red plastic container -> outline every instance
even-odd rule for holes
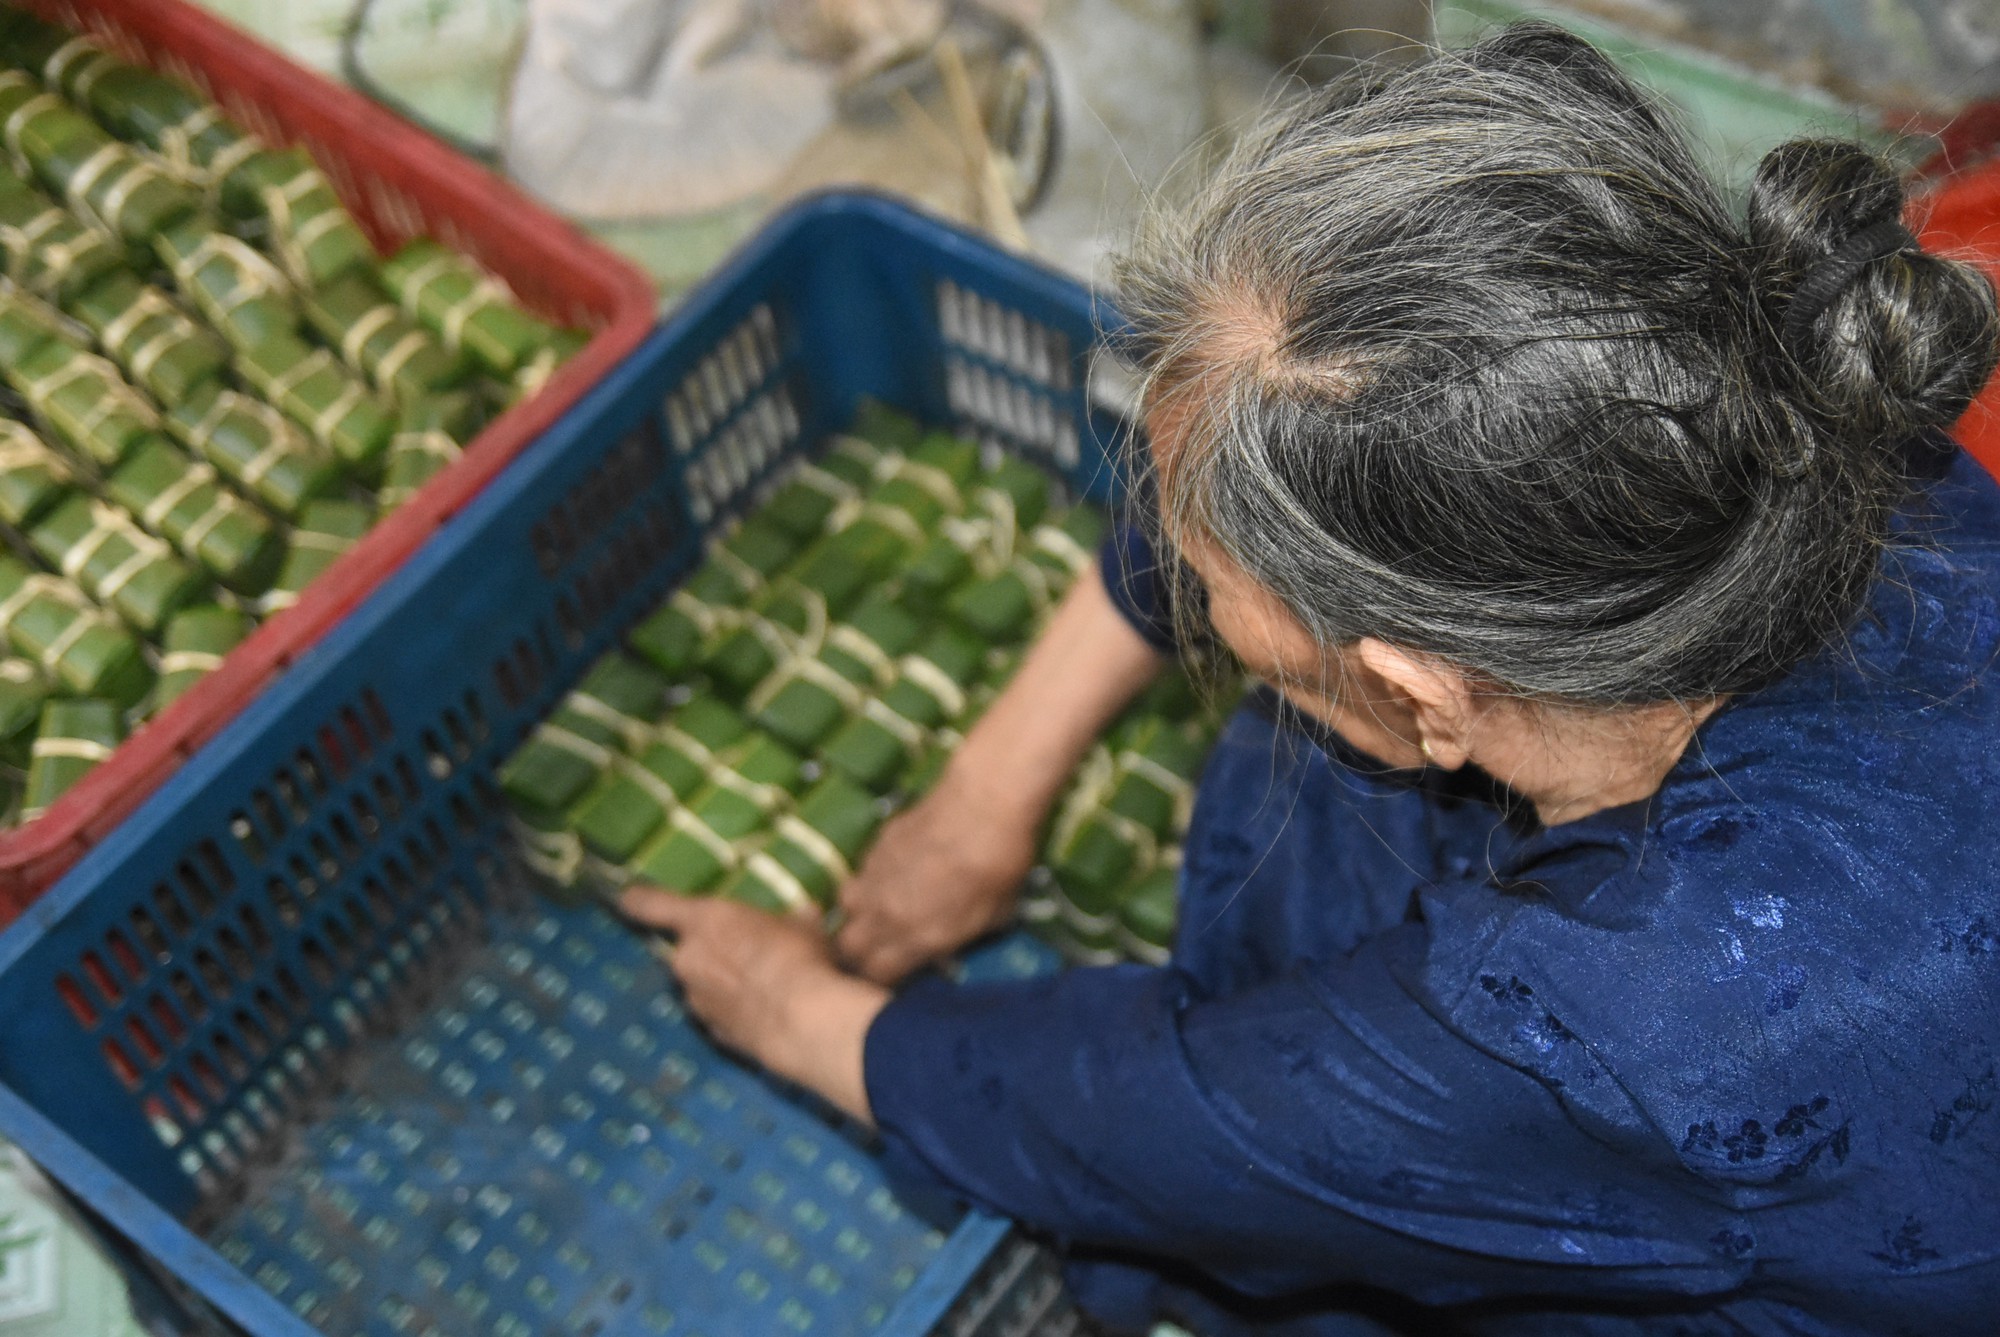
[[[1914,211],[1927,250],[1978,262],[2000,286],[2000,159],[1994,159],[1948,180],[1915,202]],[[2000,477],[2000,376],[1995,377],[1954,428],[1957,439],[1991,472]]]
[[[497,417],[456,460],[313,583],[296,605],[266,622],[197,686],[149,722],[36,821],[0,834],[0,924],[7,923],[154,791],[168,775],[399,566],[427,537],[642,340],[654,323],[657,296],[645,274],[495,176],[373,102],[298,65],[183,0],[26,0],[26,7],[69,26],[94,32],[126,55],[182,77],[202,88],[232,116],[274,142],[307,147],[377,247],[386,250],[416,235],[431,235],[480,261],[537,312],[564,324],[594,330],[592,340],[535,395]]]

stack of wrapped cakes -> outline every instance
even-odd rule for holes
[[[798,465],[752,513],[715,538],[702,565],[540,725],[500,773],[536,863],[561,885],[606,888],[637,880],[690,893],[720,893],[775,910],[828,904],[896,803],[930,783],[972,722],[1005,682],[1048,611],[1094,556],[1104,519],[1088,507],[1056,507],[1048,475],[1015,459],[983,461],[978,447],[871,407],[816,460]]]
[[[1022,905],[1025,922],[1074,961],[1100,965],[1130,958],[1157,965],[1167,960],[1175,927],[1180,854],[1202,765],[1215,740],[1222,701],[1197,692],[1187,676],[1175,667],[1140,696],[1087,757],[1058,808],[1044,843],[1044,863],[1032,876]]]
[[[31,819],[113,749],[128,730],[184,693],[263,618],[294,603],[313,578],[449,461],[494,412],[536,390],[585,337],[532,317],[470,260],[425,239],[381,260],[307,153],[266,143],[181,82],[122,59],[92,39],[10,9],[0,11],[0,554],[0,800],[7,823]]]
[[[639,881],[693,894],[719,894],[775,911],[829,906],[891,811],[929,788],[973,721],[1000,690],[1068,585],[1094,560],[1106,519],[1091,506],[1059,506],[1049,476],[1016,458],[982,459],[979,448],[872,405],[815,460],[797,465],[753,511],[713,538],[703,563],[539,724],[500,773],[530,860],[560,888],[587,896]],[[1174,851],[1211,730],[1188,681],[1176,672],[1134,705],[1078,778],[1052,830],[1030,918],[1078,954],[1158,953],[1172,931]],[[1165,870],[1165,900],[1151,890]]]

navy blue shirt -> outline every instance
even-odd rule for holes
[[[2000,652],[2000,488],[1954,451],[1904,514],[1865,613],[1847,642],[1712,716],[1652,799],[1546,829],[1479,776],[1383,771],[1259,697],[1232,718],[1204,775],[1185,853],[1180,928],[1171,966],[1078,969],[1048,980],[958,988],[921,980],[890,1002],[866,1038],[866,1084],[893,1166],[1070,1244],[1079,1297],[1112,1323],[1136,1326],[1157,1310],[1211,1331],[1348,1332],[1388,1294],[1425,1307],[1417,1327],[1483,1333],[1987,1333],[2000,1326]],[[1145,593],[1143,544],[1106,565],[1135,622],[1158,627]]]

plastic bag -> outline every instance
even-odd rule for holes
[[[911,29],[907,0],[534,0],[508,112],[503,161],[515,178],[567,213],[599,220],[699,214],[737,203],[769,188],[795,156],[833,122],[835,93],[847,63],[899,40],[894,33]]]

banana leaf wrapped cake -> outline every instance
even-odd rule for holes
[[[154,675],[146,657],[143,642],[121,623],[100,609],[78,586],[53,574],[39,571],[14,556],[0,555],[0,627],[16,654],[35,663],[61,691],[72,695],[101,697],[122,706],[134,705],[152,685]]]
[[[875,454],[902,453],[916,448],[928,433],[924,425],[896,408],[881,401],[870,399],[859,404],[845,437],[836,441],[833,454],[839,454],[843,448],[862,445]]]
[[[836,776],[826,777],[799,798],[795,811],[776,817],[766,842],[748,856],[721,890],[721,894],[773,911],[799,910],[811,905],[829,909],[839,886],[848,878],[883,821],[882,803],[875,795]]]
[[[76,486],[76,474],[65,458],[42,440],[29,426],[11,419],[0,419],[0,521],[17,528],[28,526],[41,517]]]
[[[183,609],[170,620],[161,639],[159,673],[152,698],[154,709],[164,709],[194,686],[203,677],[220,667],[227,652],[245,639],[252,628],[249,616],[240,610],[211,604]]]
[[[742,610],[731,602],[742,595],[730,577],[712,561],[697,569],[668,602],[641,622],[628,637],[633,650],[668,676],[678,679],[692,673],[708,647],[717,642],[722,634],[738,625]]]
[[[299,148],[263,148],[247,154],[220,179],[218,190],[222,206],[239,218],[253,218],[278,261],[302,288],[326,284],[375,261],[374,250],[308,153]]]
[[[660,609],[646,619],[630,637],[633,648],[668,676],[678,678],[694,670],[703,659],[717,653],[725,639],[744,629],[752,614],[765,616],[752,605],[767,598],[769,580],[798,548],[800,537],[771,529],[753,516],[734,533],[712,546],[705,561]],[[824,605],[813,603],[813,596],[795,592],[769,610],[788,635],[804,631],[809,626],[812,612]],[[754,682],[743,682],[745,693]]]
[[[0,657],[0,766],[24,772],[31,760],[31,749],[50,690],[47,678],[35,664],[25,659],[12,655]]]
[[[253,351],[282,338],[293,337],[299,319],[291,283],[275,264],[247,243],[220,230],[208,218],[196,215],[149,239],[160,262],[172,276],[180,294],[200,312],[209,325],[239,351]]]
[[[1022,532],[1031,531],[1047,513],[1051,502],[1051,481],[1044,471],[1016,457],[1004,456],[993,464],[979,479],[975,492],[975,505],[1003,526]]]
[[[314,348],[298,336],[274,336],[239,353],[236,364],[239,375],[259,392],[264,401],[279,408],[327,453],[352,472],[367,478],[376,472],[396,427],[392,415],[358,376],[347,368],[327,348]]]
[[[802,787],[806,773],[799,757],[774,739],[752,733],[716,762],[699,792],[669,812],[665,830],[632,860],[633,873],[648,883],[690,893],[708,890],[739,867],[752,849],[751,840],[791,806],[793,795]]]
[[[844,614],[862,595],[892,574],[910,548],[909,540],[895,528],[865,514],[830,532],[806,550],[773,589],[760,596],[759,607],[781,618],[789,608],[802,607],[834,617]],[[891,507],[884,514],[899,515],[904,513]]]
[[[1226,696],[1206,703],[1183,673],[1173,670],[1163,676],[1131,705],[1080,770],[1062,804],[1044,852],[1048,870],[1026,915],[1036,932],[1081,962],[1133,959],[1157,963],[1166,959],[1174,928],[1181,840],[1187,828],[1196,782],[1226,705]]]
[[[102,48],[93,36],[73,33],[63,27],[24,13],[10,11],[0,18],[0,58],[34,72],[67,91],[59,74],[65,66],[77,64]]]
[[[163,436],[142,442],[119,467],[103,478],[103,495],[133,515],[145,529],[170,541],[181,554],[207,571],[218,583],[239,595],[257,595],[267,589],[275,578],[286,547],[279,526],[262,511],[234,493],[209,464],[194,460]]]
[[[110,755],[124,736],[120,708],[112,702],[92,699],[54,699],[45,704],[31,749],[21,817],[31,821]]]
[[[148,533],[124,510],[83,493],[72,493],[26,533],[30,546],[49,566],[82,587],[100,606],[114,611],[141,634],[157,634],[175,611],[201,597],[208,585],[205,574],[179,557],[169,544]]]
[[[1111,782],[1102,802],[1107,810],[1135,822],[1162,840],[1185,828],[1191,813],[1194,785],[1208,749],[1208,740],[1157,716],[1142,720],[1128,732],[1126,744],[1113,755]]]
[[[643,737],[627,740],[625,749],[610,756],[592,788],[578,802],[568,822],[591,852],[614,863],[628,862],[648,839],[661,831],[673,809],[692,801],[719,769],[742,760],[738,748],[750,734],[750,727],[737,712],[712,698],[698,698],[685,704]]]
[[[559,330],[525,311],[498,282],[469,260],[432,240],[412,241],[382,264],[381,279],[407,312],[441,339],[447,348],[465,352],[490,374],[507,379],[540,350],[555,340]]]
[[[116,365],[86,349],[87,331],[41,301],[17,292],[0,292],[0,374],[75,456],[101,468],[115,468],[141,440],[157,432],[161,424],[158,411],[147,397],[126,381]]]
[[[464,444],[476,431],[480,416],[478,404],[469,393],[448,392],[407,401],[398,413],[395,432],[390,441],[378,496],[384,511],[404,504],[463,453]]]
[[[857,485],[811,461],[805,461],[791,471],[787,480],[759,510],[755,518],[804,542],[822,533],[835,507],[858,496]]]
[[[0,369],[10,368],[21,363],[51,341],[66,341],[78,349],[87,345],[90,333],[80,324],[67,318],[53,305],[21,290],[0,290]]]
[[[979,678],[986,663],[987,647],[974,638],[951,627],[938,627],[913,649],[896,660],[897,678],[829,737],[819,753],[830,769],[875,792],[887,792],[922,757],[933,730],[962,718],[968,703],[968,690]]]
[[[200,196],[184,183],[174,179],[152,159],[106,133],[95,121],[23,70],[0,70],[0,136],[18,171],[27,171],[65,202],[72,212],[132,247],[146,246],[161,230],[198,211]]]
[[[36,48],[60,41],[38,67],[44,81],[58,88],[117,137],[147,147],[172,177],[205,190],[258,146],[257,141],[201,95],[178,80],[124,60],[87,37],[71,37],[63,30],[34,34],[17,28],[10,54],[32,58]]]
[[[65,304],[66,311],[91,329],[104,353],[120,365],[134,383],[165,403],[178,403],[220,378],[229,364],[230,350],[223,340],[198,324],[162,290],[146,283],[126,269],[109,272]]]
[[[462,386],[473,370],[464,354],[448,349],[429,332],[411,321],[381,287],[371,267],[348,273],[307,293],[303,310],[309,326],[329,348],[337,349],[346,365],[365,374],[378,392],[402,404]]]
[[[624,745],[640,742],[665,711],[668,681],[630,656],[614,654],[601,660],[500,771],[501,788],[524,817],[545,826],[559,825],[568,809],[611,767],[612,759]]]
[[[0,820],[38,812],[127,730],[184,694],[265,618],[286,609],[378,520],[454,461],[491,414],[539,388],[588,338],[535,317],[474,262],[420,238],[384,262],[308,151],[260,137],[178,77],[23,10],[0,7],[0,382]],[[775,555],[746,534],[734,571],[768,582],[819,532],[823,514]],[[647,739],[618,734],[618,767],[643,776]],[[760,614],[799,637],[809,618],[795,599]],[[676,773],[682,803],[713,782],[717,754],[703,754],[700,781]],[[595,844],[610,848],[615,801],[605,800]],[[576,859],[586,850],[574,831],[559,827]],[[710,636],[687,647],[689,657],[716,649]],[[770,591],[733,587],[745,602]],[[666,729],[663,746],[692,736]]]
[[[517,403],[541,392],[561,367],[588,344],[589,334],[573,329],[558,329],[513,372],[506,384],[505,397],[509,403]]]
[[[801,751],[813,749],[845,719],[860,712],[868,695],[892,686],[897,675],[896,659],[915,645],[923,630],[916,619],[887,598],[877,598],[856,609],[847,620],[828,627],[816,654],[800,654],[775,665],[749,696],[747,707],[756,725]]]
[[[325,499],[308,502],[302,509],[288,537],[288,545],[274,583],[254,602],[258,612],[270,614],[293,606],[310,585],[368,532],[375,519],[370,505],[343,499]]]
[[[946,608],[953,621],[989,641],[1001,642],[1015,640],[1030,628],[1051,605],[1055,588],[1048,573],[1031,558],[1016,556],[991,576],[977,577],[959,587],[947,599]]]
[[[1133,956],[1154,964],[1163,963],[1175,932],[1179,875],[1178,861],[1162,862],[1133,884],[1124,898],[1118,912],[1124,945]]]
[[[813,622],[812,606],[800,599],[788,599],[773,609],[744,609],[733,620],[734,626],[701,657],[700,670],[715,690],[733,703],[741,704],[779,666],[807,656],[811,645],[807,633]]]
[[[4,255],[8,280],[36,296],[62,303],[87,290],[106,275],[124,268],[126,249],[110,235],[84,224],[12,168],[0,166],[0,255]]]
[[[114,365],[67,342],[52,339],[18,363],[5,367],[5,377],[61,441],[98,468],[116,468],[136,446],[156,435],[162,423],[155,408],[126,383]]]
[[[268,404],[233,390],[211,387],[172,409],[165,424],[178,441],[213,465],[232,482],[282,516],[300,518],[309,503],[333,493],[343,479],[340,464],[317,447],[289,419]]]

